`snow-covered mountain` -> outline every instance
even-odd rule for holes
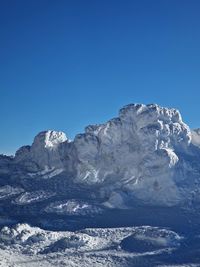
[[[0,156],[0,194],[2,199],[9,199],[16,204],[23,204],[26,200],[30,202],[31,196],[40,202],[47,199],[51,202],[51,197],[62,195],[70,198],[69,193],[80,191],[85,193],[88,199],[96,200],[108,207],[122,208],[133,205],[138,202],[143,204],[167,206],[182,205],[189,201],[198,201],[200,177],[200,168],[199,164],[200,154],[200,130],[191,130],[183,121],[178,110],[170,108],[164,108],[154,104],[147,105],[139,104],[131,104],[122,108],[119,112],[119,116],[103,124],[97,125],[90,125],[85,128],[85,133],[77,135],[73,141],[69,140],[63,132],[45,131],[38,134],[35,138],[31,146],[22,146],[16,153],[14,157]]]
[[[118,117],[110,120],[104,124],[87,126],[84,134],[78,134],[73,141],[69,140],[63,132],[49,131],[41,132],[35,137],[32,146],[22,146],[13,157],[0,155],[0,263],[3,267],[12,266],[62,266],[79,267],[94,266],[98,267],[107,266],[113,267],[120,266],[199,266],[200,259],[199,255],[200,233],[199,228],[200,212],[200,129],[192,130],[182,121],[180,113],[175,109],[164,108],[154,104],[149,105],[131,104],[121,109]]]

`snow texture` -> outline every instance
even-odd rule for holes
[[[75,233],[71,232],[53,232],[41,230],[40,228],[30,226],[26,224],[19,224],[12,228],[4,227],[0,232],[0,236],[1,246],[0,250],[1,260],[1,266],[5,267],[10,266],[34,266],[37,264],[40,266],[65,266],[72,267],[77,266],[81,267],[94,266],[98,267],[103,266],[128,266],[128,259],[143,264],[135,266],[149,266],[145,264],[145,259],[142,259],[143,256],[157,255],[171,252],[178,247],[182,239],[179,235],[172,231],[164,229],[154,228],[149,226],[105,229],[100,228],[98,229],[86,229]],[[153,250],[148,250],[148,248],[142,252],[131,252],[121,248],[122,241],[133,235],[143,240],[150,240],[158,245]]]
[[[36,136],[32,145],[23,147],[18,150],[14,158],[6,158],[3,155],[0,159],[1,173],[8,174],[20,180],[34,179],[50,179],[60,176],[63,181],[63,191],[66,184],[68,185],[69,180],[78,186],[84,186],[90,189],[98,187],[100,196],[105,199],[107,206],[115,207],[114,203],[122,207],[126,206],[127,194],[130,204],[131,199],[136,199],[145,204],[173,206],[181,204],[191,197],[199,173],[193,178],[194,171],[191,169],[198,163],[199,157],[200,135],[198,130],[191,131],[188,126],[184,123],[178,110],[171,108],[164,108],[154,104],[147,105],[139,104],[130,104],[121,109],[118,117],[110,120],[104,124],[87,126],[84,134],[78,134],[73,141],[69,140],[64,133],[53,131],[45,131],[40,133]],[[186,186],[189,174],[192,181],[190,189]],[[187,158],[193,156],[194,165],[190,166]],[[33,191],[31,187],[27,181],[26,186],[29,191]],[[195,145],[196,150],[191,146]]]
[[[32,267],[37,266],[99,267],[158,266],[200,266],[195,264],[200,262],[199,253],[199,237],[194,235],[199,228],[200,180],[200,129],[192,130],[184,123],[178,110],[171,108],[166,108],[153,104],[146,105],[140,104],[131,104],[122,108],[119,112],[119,116],[103,124],[86,126],[84,133],[76,135],[73,141],[69,140],[63,132],[51,131],[43,131],[36,136],[31,146],[22,146],[16,153],[14,157],[0,155],[0,266],[7,267],[28,266]],[[169,225],[187,228],[188,238],[188,243],[179,249],[184,239],[176,232],[166,228],[146,226],[133,227],[132,222],[147,224],[150,220],[154,224],[157,219],[157,225]],[[170,261],[169,255],[177,250],[174,258],[178,261]],[[175,262],[187,262],[181,265],[169,265]],[[27,221],[32,225],[43,227],[47,230],[27,225]],[[88,222],[95,228],[85,229]],[[160,261],[170,263],[165,265],[160,265]],[[187,250],[192,243],[194,250]],[[123,222],[127,226],[127,221],[131,227],[124,227]],[[77,231],[65,231],[71,228]],[[97,224],[104,225],[104,229]],[[109,225],[114,228],[105,228]],[[121,228],[115,227],[122,224]]]

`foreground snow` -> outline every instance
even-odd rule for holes
[[[22,146],[16,153],[14,157],[0,155],[0,229],[0,266],[6,267],[23,266],[42,266],[93,267],[168,266],[196,266],[189,263],[200,262],[199,250],[200,242],[199,224],[200,216],[200,129],[192,130],[184,123],[178,110],[170,108],[161,107],[155,104],[146,105],[140,104],[132,104],[120,109],[118,117],[110,120],[103,124],[86,126],[84,134],[78,134],[73,141],[69,140],[64,133],[50,130],[41,132],[35,137],[32,146]],[[176,233],[179,229],[186,236]],[[141,225],[152,225],[160,227],[143,226]],[[175,232],[168,230],[172,228]],[[39,227],[30,227],[34,225]],[[128,228],[123,226],[132,226]]]
[[[45,231],[39,228],[30,226],[26,224],[19,224],[12,228],[6,226],[1,230],[0,235],[1,246],[0,251],[1,262],[0,265],[6,267],[13,266],[66,266],[70,267],[79,266],[126,266],[130,261],[139,264],[144,264],[140,266],[148,266],[144,257],[168,253],[179,246],[182,239],[179,235],[172,231],[155,227],[146,226],[142,227],[136,227],[104,229],[100,228],[87,229],[75,232],[57,232]],[[127,251],[122,247],[123,242],[128,237],[133,237],[142,242],[148,242],[149,246],[141,253],[135,252],[133,247],[133,252]]]

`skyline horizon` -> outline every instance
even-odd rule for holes
[[[5,153],[4,151],[2,154],[0,150],[0,156],[1,154],[3,155],[10,156],[14,156],[18,149],[19,149],[23,146],[27,146],[25,145],[31,146],[34,140],[34,139],[39,133],[47,131],[52,131],[61,132],[65,133],[66,137],[71,141],[73,141],[76,135],[81,134],[85,132],[85,127],[89,126],[90,125],[94,125],[92,124],[88,124],[83,127],[82,132],[81,130],[73,135],[74,136],[69,136],[66,131],[57,129],[44,129],[36,133],[32,138],[29,143],[25,144],[20,145],[22,146],[16,147],[16,150],[11,151],[13,152]],[[163,107],[165,106],[162,106],[157,103],[142,103],[136,102],[138,103],[130,103],[123,106],[118,109],[118,111],[117,115],[112,117],[113,118],[108,118],[108,119],[102,122],[98,123],[94,123],[95,126],[96,125],[102,124],[106,123],[114,118],[118,117],[120,109],[128,105],[135,104],[141,104],[148,105],[155,104],[161,107]],[[179,109],[172,107],[166,107],[167,108],[177,109],[180,113],[183,121],[185,123],[189,126],[190,130],[200,129],[200,126],[198,127],[191,128],[189,124],[185,122],[181,112]]]
[[[200,21],[199,17],[200,1],[177,0],[173,1],[147,0],[135,1],[127,0],[125,4],[122,0],[99,1],[85,0],[68,1],[62,0],[56,2],[51,0],[33,1],[20,0],[20,1],[9,0],[0,2],[0,30],[1,34],[0,51],[0,110],[1,114],[0,153],[13,154],[22,144],[30,144],[34,136],[44,129],[57,129],[65,132],[71,138],[82,131],[86,125],[104,122],[110,118],[115,117],[121,107],[130,103],[156,103],[162,106],[177,108],[181,113],[184,121],[192,128],[200,127],[199,115],[200,111],[199,101],[200,97]]]

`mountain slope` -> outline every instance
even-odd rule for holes
[[[72,142],[62,132],[50,131],[41,132],[36,136],[32,145],[23,147],[18,150],[13,158],[5,156],[0,156],[0,189],[1,199],[7,199],[14,205],[23,205],[33,203],[30,199],[34,199],[34,203],[44,201],[50,203],[60,200],[68,200],[74,198],[86,199],[107,207],[122,208],[138,203],[158,206],[166,206],[183,205],[189,201],[194,201],[198,202],[200,173],[199,161],[200,157],[200,136],[198,130],[192,131],[182,120],[180,113],[176,109],[164,108],[154,104],[147,105],[139,104],[131,104],[121,109],[118,117],[110,120],[104,124],[87,126],[84,134],[78,134]]]

